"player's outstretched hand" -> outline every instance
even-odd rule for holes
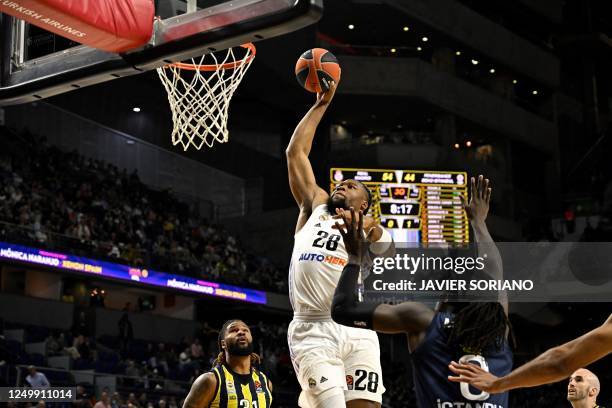
[[[489,179],[486,179],[480,174],[476,183],[475,177],[471,177],[470,182],[470,198],[469,203],[464,196],[460,196],[461,201],[463,206],[470,221],[476,223],[483,223],[488,215],[490,199],[492,190],[489,186]]]
[[[369,240],[374,228],[379,225],[378,221],[372,216],[364,215],[366,216],[362,216],[363,228],[366,238],[366,240]],[[338,219],[342,218],[340,213],[344,214],[343,222],[347,225],[344,219],[349,220],[349,225],[352,218],[351,213],[343,209],[337,208],[336,211],[336,215],[333,216],[334,219]],[[331,227],[338,230],[337,224]]]
[[[357,214],[352,206],[349,213],[345,210],[340,210],[339,215],[343,222],[343,226],[336,222],[334,226],[336,230],[338,229],[344,241],[346,249],[350,257],[351,256],[355,256],[361,259],[362,251],[364,246],[362,233],[363,229],[363,222],[364,216],[361,210]]]
[[[461,382],[468,383],[478,389],[492,394],[499,393],[504,391],[497,384],[498,377],[484,370],[480,367],[473,364],[457,363],[453,361],[449,365],[449,369],[457,376],[448,376],[448,380],[452,382]]]
[[[327,92],[317,93],[317,97],[316,104],[317,105],[321,106],[329,104],[333,98],[335,94],[337,87],[337,83],[331,80],[330,84],[330,88]]]

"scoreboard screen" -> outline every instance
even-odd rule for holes
[[[460,195],[467,196],[467,174],[463,172],[449,172],[414,170],[353,169],[351,168],[330,168],[330,192],[337,184],[346,179],[358,180],[368,186],[372,193],[372,205],[368,213],[376,218],[392,235],[396,242],[432,243],[469,243],[468,221],[461,204]]]

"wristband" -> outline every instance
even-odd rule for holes
[[[376,241],[372,242],[370,246],[370,250],[373,254],[378,255],[385,253],[389,247],[392,242],[393,244],[393,239],[390,233],[386,229],[381,227],[382,231],[381,237]]]

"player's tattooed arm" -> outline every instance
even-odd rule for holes
[[[474,232],[479,257],[484,257],[485,273],[491,277],[491,279],[499,280],[503,280],[503,264],[500,252],[489,232],[486,224],[486,220],[488,215],[492,190],[489,181],[479,174],[477,181],[473,176],[470,180],[470,198],[468,202],[465,197],[460,196],[462,203]],[[499,295],[499,302],[503,305],[506,315],[508,312],[508,301],[506,292],[502,291]]]
[[[217,388],[217,379],[214,373],[208,372],[198,377],[194,382],[187,397],[186,397],[183,408],[207,408],[215,397],[215,392]]]
[[[481,390],[491,393],[499,393],[518,388],[531,387],[563,380],[569,376],[576,370],[586,366],[612,353],[612,313],[604,324],[579,338],[557,347],[550,349],[538,357],[501,378],[496,377],[477,366],[470,364],[459,364],[452,362],[449,368],[456,376],[449,376],[449,380],[455,382],[466,382]]]
[[[336,90],[336,84],[332,83],[330,90],[325,93],[318,94],[316,102],[313,106],[306,114],[297,126],[292,136],[286,152],[290,188],[295,199],[302,211],[309,213],[316,206],[322,204],[327,200],[328,194],[316,184],[316,181],[312,167],[308,157],[310,153],[314,137],[318,126],[334,95]]]

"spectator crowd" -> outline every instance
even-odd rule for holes
[[[17,135],[3,138],[4,153],[0,158],[0,231],[8,239],[26,239],[39,246],[76,252],[91,256],[108,258],[134,266],[143,267],[282,293],[287,291],[286,274],[265,258],[250,254],[241,247],[237,239],[225,229],[202,218],[186,204],[178,200],[168,191],[155,191],[141,182],[137,172],[130,173],[111,164],[87,158],[75,152],[64,152],[31,135]]]

